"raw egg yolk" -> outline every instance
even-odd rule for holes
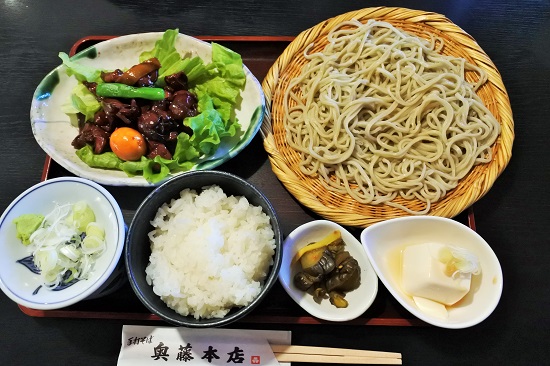
[[[139,160],[146,152],[147,147],[144,137],[137,131],[128,127],[120,127],[113,132],[110,137],[110,146],[112,151],[121,159],[127,161],[132,161]]]

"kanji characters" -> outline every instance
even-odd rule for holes
[[[231,362],[236,363],[243,363],[244,361],[244,354],[243,350],[238,347],[234,347],[234,349],[233,351],[228,353],[229,357],[227,361],[227,363]]]
[[[200,359],[207,359],[210,364],[214,358],[217,359],[221,358],[217,355],[217,349],[215,349],[211,346],[210,345],[207,351],[204,351],[205,355]]]
[[[186,343],[186,345],[179,345],[178,351],[175,357],[176,361],[191,362],[195,359],[191,343]],[[225,363],[229,364],[230,363],[241,364],[245,362],[245,351],[239,347],[235,346],[232,351],[227,352],[228,357]],[[153,348],[154,352],[154,356],[150,356],[154,361],[161,360],[168,361],[171,355],[168,353],[169,347],[162,342],[159,342],[159,344]],[[211,345],[209,345],[207,350],[203,351],[204,355],[200,359],[205,360],[209,363],[213,363],[215,359],[219,362],[223,362],[218,355],[218,350]],[[132,337],[128,340],[128,344],[139,344],[147,342],[147,340],[143,340],[138,337]],[[260,356],[252,356],[251,360],[253,364],[260,364]]]
[[[178,355],[177,353],[176,360],[185,362],[190,361],[194,359],[191,352],[192,351],[192,347],[190,343],[186,343],[188,344],[184,347],[180,344]]]
[[[150,357],[155,360],[159,360],[161,357],[164,361],[168,361],[169,354],[167,353],[169,347],[165,346],[163,342],[160,342],[158,346],[154,347],[154,355]]]

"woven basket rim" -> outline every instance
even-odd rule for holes
[[[356,19],[364,22],[369,19],[374,19],[389,22],[398,27],[400,25],[413,26],[421,30],[442,35],[460,49],[460,55],[488,72],[488,80],[484,87],[490,97],[493,113],[501,125],[501,132],[493,147],[493,160],[483,166],[483,174],[476,172],[477,178],[472,182],[464,183],[458,195],[458,187],[448,192],[444,198],[434,204],[427,215],[440,216],[450,218],[454,217],[477,201],[486,194],[503,171],[511,159],[514,136],[514,123],[508,94],[498,70],[490,58],[472,37],[458,26],[441,14],[404,8],[390,7],[374,7],[348,12],[328,19],[300,33],[288,46],[272,65],[262,83],[266,102],[266,108],[261,131],[264,147],[267,152],[274,173],[292,195],[303,205],[325,218],[347,226],[366,227],[377,222],[396,217],[409,216],[408,212],[398,209],[357,203],[350,208],[337,205],[327,206],[312,189],[309,181],[305,181],[291,166],[288,160],[281,153],[273,135],[272,108],[278,107],[271,104],[280,80],[291,63],[300,56],[306,46],[326,35],[334,25],[346,20]],[[486,106],[490,99],[480,95]],[[478,165],[469,174],[473,174]]]

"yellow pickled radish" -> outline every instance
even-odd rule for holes
[[[305,252],[300,259],[300,264],[301,262],[302,269],[307,269],[317,264],[322,257],[325,250],[325,246],[320,248],[315,249]]]
[[[327,246],[331,243],[341,238],[341,234],[339,230],[335,230],[326,236],[322,239],[318,241],[308,245],[298,250],[292,260],[292,264],[296,263],[306,252],[316,249],[322,248]]]

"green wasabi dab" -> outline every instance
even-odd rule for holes
[[[14,224],[16,225],[17,237],[25,245],[30,245],[30,236],[39,228],[42,223],[44,219],[44,215],[34,214],[23,214],[13,220]]]

